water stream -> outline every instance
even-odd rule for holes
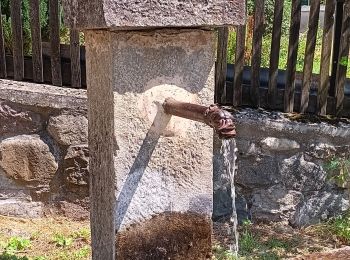
[[[223,157],[224,161],[224,174],[230,178],[231,193],[232,203],[232,211],[230,219],[230,228],[228,231],[232,239],[230,242],[230,250],[236,257],[238,253],[238,233],[237,228],[238,222],[235,201],[235,185],[234,181],[235,173],[237,169],[236,165],[237,151],[236,143],[235,139],[230,139],[228,140],[222,140],[221,150],[220,151]]]

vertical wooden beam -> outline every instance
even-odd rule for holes
[[[234,93],[233,100],[233,104],[234,106],[238,106],[242,105],[242,89],[243,77],[244,65],[245,43],[246,26],[242,25],[236,27],[236,42],[235,59],[234,72],[233,93]]]
[[[253,34],[252,53],[252,68],[251,91],[251,97],[253,106],[258,107],[260,106],[260,97],[259,93],[260,83],[260,70],[262,50],[262,40],[264,29],[264,0],[256,0],[254,8],[254,30]]]
[[[335,97],[336,87],[336,78],[338,66],[339,50],[342,32],[343,15],[344,7],[344,0],[337,0],[336,3],[334,20],[333,33],[332,39],[333,38],[331,61],[331,67],[329,88],[328,95],[332,97]]]
[[[3,28],[2,24],[1,1],[0,3],[0,78],[5,78],[7,77],[6,64],[5,48],[4,43]]]
[[[284,111],[289,113],[293,112],[294,108],[295,83],[296,66],[298,49],[299,37],[300,24],[301,16],[301,0],[292,0],[292,6],[291,19],[290,32],[288,54],[286,84],[285,88],[284,103]]]
[[[336,98],[336,115],[339,116],[341,115],[343,109],[344,95],[345,84],[348,62],[349,57],[350,25],[350,0],[345,1],[344,8],[342,28],[340,45],[339,50],[339,57],[337,65],[337,71],[335,84],[336,88],[335,96]]]
[[[324,21],[323,35],[321,57],[320,80],[317,97],[317,108],[318,114],[323,115],[327,114],[327,100],[330,82],[329,74],[330,70],[330,65],[332,45],[332,38],[334,22],[334,16],[335,10],[336,0],[326,0],[325,12]]]
[[[271,48],[270,57],[269,73],[268,92],[268,104],[269,108],[273,109],[276,107],[277,89],[277,82],[278,70],[279,58],[280,48],[281,34],[283,14],[283,10],[284,0],[275,0],[274,13],[274,17]]]
[[[115,260],[115,215],[116,205],[115,188],[116,182],[114,168],[113,146],[114,134],[114,107],[113,84],[113,59],[111,43],[111,33],[106,31],[90,31],[85,34],[86,38],[87,63],[87,80],[88,88],[87,90],[88,102],[89,155],[90,189],[90,216],[92,244],[92,260]]]
[[[228,27],[223,27],[218,29],[218,36],[217,57],[216,67],[215,80],[215,96],[214,98],[216,103],[220,103],[221,104],[226,102],[225,91],[227,67],[227,57],[228,35]]]
[[[11,16],[11,23],[12,33],[13,45],[14,79],[17,80],[23,80],[24,76],[24,65],[23,42],[22,29],[21,6],[21,0],[11,0],[10,2]]]
[[[77,88],[81,88],[81,76],[80,55],[80,50],[79,35],[79,31],[73,28],[70,32],[70,47],[71,67],[71,83],[72,87]]]
[[[61,64],[60,51],[60,37],[59,32],[60,32],[59,9],[59,1],[57,0],[49,0],[49,12],[50,30],[50,34],[51,56],[52,84],[58,86],[62,86]]]
[[[42,41],[41,36],[40,13],[39,4],[39,0],[31,0],[29,1],[30,7],[30,22],[31,26],[32,44],[32,50],[33,72],[33,81],[36,82],[42,82],[44,81],[43,72],[43,67],[42,48],[41,43]]]
[[[305,53],[304,61],[303,76],[302,86],[300,112],[303,113],[307,112],[309,101],[309,96],[313,66],[314,53],[315,51],[317,35],[318,24],[320,8],[320,0],[312,0],[311,3],[309,20],[308,27],[307,39]]]

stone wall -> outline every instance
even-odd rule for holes
[[[62,89],[50,86],[0,80],[0,214],[27,217],[39,217],[57,210],[69,216],[81,218],[87,216],[89,187],[88,186],[88,164],[86,102],[85,91],[81,90],[72,90]]]
[[[334,158],[349,158],[350,148],[350,124],[344,120],[340,122],[336,120],[327,122],[322,122],[313,117],[299,117],[289,118],[281,113],[272,113],[247,109],[236,113],[237,123],[238,170],[235,179],[237,196],[236,200],[237,208],[240,219],[249,218],[255,221],[283,221],[295,226],[302,226],[315,223],[344,211],[350,206],[346,190],[338,185],[324,168]],[[229,214],[230,208],[230,184],[222,169],[216,165],[214,171],[216,182],[214,194],[214,219],[219,219]],[[216,158],[220,153],[221,141],[216,140],[215,149]]]
[[[86,217],[88,206],[88,164],[86,102],[86,94],[84,90],[63,89],[49,86],[0,80],[0,214],[30,217],[36,217],[57,211],[73,217]],[[247,109],[236,113],[237,122],[238,170],[236,177],[236,184],[238,212],[241,218],[250,218],[261,221],[283,221],[299,226],[317,222],[347,209],[349,205],[347,191],[329,178],[324,166],[331,158],[347,156],[350,151],[350,125],[343,122],[318,122],[313,118],[290,119],[279,113],[270,113]],[[229,214],[230,206],[229,180],[216,165],[214,169],[214,219],[219,219]],[[214,151],[214,158],[218,158],[221,143],[216,139]]]

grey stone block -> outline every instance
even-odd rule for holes
[[[74,0],[63,0],[66,23],[73,27],[81,29],[99,29],[103,28],[120,29],[129,29],[163,27],[213,27],[229,25],[239,25],[245,23],[245,1],[240,0],[220,1],[208,0],[210,1],[198,0],[192,0],[188,1],[178,0],[171,1],[165,0],[140,1],[136,0]]]

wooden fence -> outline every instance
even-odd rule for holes
[[[344,95],[345,87],[350,90],[350,80],[346,80],[347,63],[349,55],[350,29],[350,1],[326,0],[320,71],[319,75],[312,74],[320,7],[320,0],[311,1],[310,13],[305,52],[303,72],[299,74],[296,70],[301,12],[301,0],[292,0],[287,67],[286,72],[278,69],[280,50],[282,19],[284,0],[275,0],[269,69],[261,69],[262,45],[264,22],[264,0],[255,0],[255,5],[253,19],[253,31],[251,57],[251,68],[244,67],[244,61],[247,30],[246,25],[236,28],[236,42],[234,68],[227,68],[228,27],[219,29],[216,75],[216,87],[215,96],[216,102],[228,105],[261,107],[271,109],[276,109],[288,112],[315,113],[321,115],[331,114],[341,116],[350,116],[350,94]],[[243,82],[243,76],[248,70],[250,78],[248,83]],[[282,76],[284,80],[283,88],[278,88],[278,80]],[[268,80],[266,84],[262,83],[263,74],[268,75]],[[226,72],[234,70],[233,77],[228,76]]]
[[[49,0],[49,15],[50,41],[48,44],[42,43],[40,19],[40,0],[29,0],[29,6],[32,47],[32,57],[24,57],[23,46],[22,13],[22,0],[10,0],[11,19],[12,39],[13,43],[12,48],[12,55],[6,55],[5,50],[4,37],[2,19],[0,19],[0,78],[5,78],[9,77],[15,80],[31,80],[38,83],[46,82],[56,86],[69,85],[75,88],[82,88],[82,68],[85,75],[84,67],[81,63],[81,49],[79,43],[79,32],[75,30],[70,30],[70,36],[69,57],[61,53],[62,48],[66,52],[67,47],[60,44],[60,26],[59,11],[60,9],[59,0]],[[1,10],[1,1],[0,3],[0,12]],[[69,75],[69,79],[65,78]]]
[[[320,0],[312,0],[311,4],[305,52],[303,73],[297,72],[296,69],[301,11],[301,0],[292,0],[291,21],[290,25],[287,69],[283,71],[278,68],[280,54],[282,19],[284,7],[284,0],[274,0],[274,11],[270,59],[268,68],[261,68],[262,46],[264,34],[264,0],[255,0],[255,5],[253,19],[253,34],[250,44],[247,39],[250,29],[245,25],[236,28],[236,43],[234,65],[227,63],[229,28],[218,28],[218,43],[215,98],[216,102],[227,105],[260,107],[288,112],[305,112],[323,115],[330,114],[341,116],[350,116],[350,80],[346,79],[347,61],[343,59],[349,55],[350,30],[350,0],[326,0],[321,59],[321,66],[319,75],[312,74],[320,7]],[[83,46],[79,46],[79,32],[75,30],[70,31],[70,46],[60,44],[60,35],[59,0],[49,0],[49,24],[50,32],[49,42],[42,42],[40,22],[40,0],[30,0],[30,9],[31,45],[32,53],[31,57],[24,56],[23,48],[22,29],[21,0],[10,0],[11,12],[12,54],[5,53],[5,49],[2,20],[0,18],[0,78],[12,78],[16,80],[23,80],[77,88],[86,87],[85,50]],[[244,61],[248,44],[252,45],[251,56],[251,67],[246,67]],[[345,93],[346,85],[349,89]]]

